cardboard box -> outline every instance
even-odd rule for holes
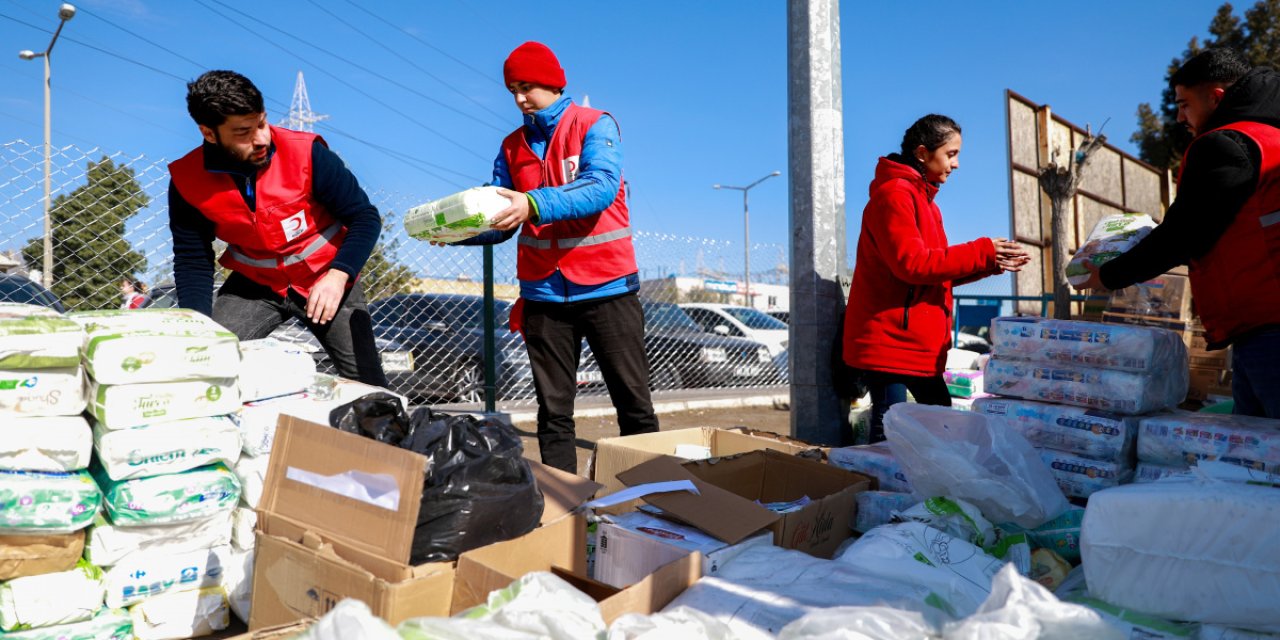
[[[1189,370],[1189,378],[1190,382],[1187,396],[1188,400],[1203,402],[1209,394],[1231,396],[1230,379],[1227,372],[1220,368],[1207,368],[1191,366]]]
[[[1189,278],[1182,275],[1165,274],[1146,282],[1136,284],[1113,292],[1108,302],[1106,311],[1125,315],[1148,316],[1185,322],[1192,320],[1192,299]]]
[[[291,416],[281,416],[259,511],[252,608],[250,628],[256,630],[305,618],[318,618],[346,597],[364,601],[374,613],[393,625],[412,617],[449,615],[453,590],[454,563],[408,564],[411,543],[417,521],[426,458],[418,454]],[[598,490],[596,483],[531,462],[546,503],[541,523],[546,524],[566,515]],[[394,504],[395,510],[317,487],[316,477],[350,476],[353,472],[381,480],[383,503]]]
[[[1107,311],[1102,314],[1102,323],[1124,324],[1162,328],[1174,331],[1184,336],[1184,343],[1187,339],[1184,333],[1194,327],[1194,321],[1189,320],[1162,318],[1154,316],[1127,314]]]
[[[1196,326],[1195,328],[1188,330],[1189,341],[1188,346],[1189,363],[1191,367],[1197,367],[1205,369],[1231,369],[1231,353],[1230,348],[1217,350],[1209,350],[1203,327]]]
[[[855,495],[871,488],[873,481],[870,477],[772,450],[763,450],[724,458],[682,463],[664,455],[619,474],[618,479],[629,486],[653,482],[688,479],[698,487],[699,495],[685,492],[650,495],[644,500],[663,510],[665,514],[696,527],[728,543],[735,544],[765,527],[774,532],[774,543],[781,547],[803,551],[818,558],[831,558],[839,544],[852,535],[850,525],[856,512]],[[807,496],[812,502],[799,510],[779,515],[756,503],[793,501]]]
[[[694,551],[702,557],[703,575],[714,575],[723,562],[730,560],[747,547],[756,544],[772,544],[772,533],[764,530],[736,545],[728,544],[693,527],[672,522],[641,512],[634,511],[607,518],[597,526],[593,579],[608,585],[624,587],[639,581],[659,568]]]
[[[604,486],[600,495],[609,495],[626,486],[616,478],[619,474],[645,462],[661,456],[678,456],[677,450],[684,452],[699,451],[701,455],[687,455],[683,459],[694,459],[726,456],[760,450],[774,450],[793,455],[816,451],[815,457],[825,456],[825,449],[786,436],[743,428],[725,429],[704,427],[601,439],[597,443],[594,455],[593,478]]]
[[[227,640],[285,640],[295,638],[300,634],[304,632],[313,624],[315,620],[306,620],[299,622],[274,626],[246,633],[228,637]]]

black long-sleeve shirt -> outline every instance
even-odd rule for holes
[[[337,155],[318,139],[312,145],[312,194],[346,229],[347,233],[330,266],[355,278],[364,266],[380,236],[382,223],[380,215],[354,176]],[[171,181],[168,193],[170,224],[173,240],[175,286],[180,306],[211,315],[214,283],[214,224],[183,198]],[[249,164],[232,161],[215,145],[204,143],[205,169],[227,172],[232,178],[250,210],[256,210],[256,192],[252,187],[258,171]]]

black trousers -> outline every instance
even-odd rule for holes
[[[637,294],[627,294],[619,297],[568,303],[524,302],[523,328],[538,402],[537,433],[542,462],[548,466],[576,473],[577,463],[574,406],[582,339],[586,340],[598,364],[616,411],[621,435],[655,432],[660,428],[650,397],[648,364],[644,344],[644,323],[642,309]]]
[[[906,401],[908,390],[918,404],[952,406],[950,393],[942,376],[931,376],[921,377],[864,370],[860,371],[869,386],[872,403],[869,437],[869,443],[875,443],[885,440],[883,425],[884,416],[892,405]]]

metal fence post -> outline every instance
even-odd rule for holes
[[[497,385],[496,374],[496,356],[494,274],[493,245],[485,244],[483,248],[483,287],[484,307],[483,312],[484,334],[484,404],[486,413],[494,413],[496,408]]]

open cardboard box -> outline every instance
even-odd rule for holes
[[[762,450],[728,457],[682,463],[671,457],[661,456],[618,475],[618,479],[629,486],[661,481],[691,480],[700,494],[680,492],[650,495],[644,500],[662,509],[667,515],[696,527],[730,544],[736,544],[764,527],[774,532],[774,545],[802,551],[819,558],[831,558],[839,545],[853,534],[849,526],[856,511],[856,495],[871,488],[873,480],[867,476],[773,450]],[[767,503],[793,501],[805,496],[812,500],[807,506],[786,514],[776,514],[755,502]]]
[[[408,562],[417,519],[427,458],[418,454],[291,416],[280,417],[258,516],[257,547],[250,628],[255,630],[323,615],[345,597],[361,600],[378,616],[394,625],[411,617],[448,615],[453,601],[455,562],[412,564]],[[598,484],[530,461],[545,500],[542,526],[562,518],[597,491]],[[382,506],[317,487],[316,478],[353,475],[380,480],[382,489],[371,497],[381,498]]]

